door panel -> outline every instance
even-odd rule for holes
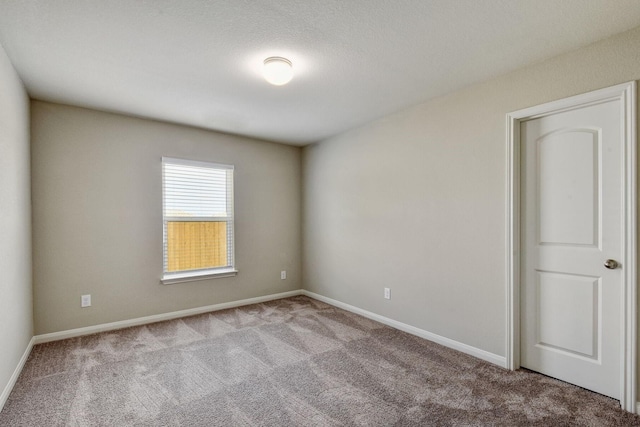
[[[599,332],[601,326],[599,314],[600,308],[600,279],[593,277],[545,272],[538,271],[537,313],[538,329],[537,345],[597,360],[599,356],[598,352]]]
[[[622,253],[622,158],[621,111],[618,101],[607,101],[522,122],[520,127],[522,180],[521,219],[522,228],[521,243],[521,366],[552,376],[615,398],[620,396],[620,342],[622,276],[621,269],[609,270],[602,265],[607,258],[620,260]]]
[[[542,137],[538,140],[539,220],[539,243],[574,245],[597,245],[598,224],[599,188],[598,159],[599,133],[595,130],[578,129],[556,132]]]

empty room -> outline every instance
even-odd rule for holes
[[[638,247],[637,82],[640,78],[640,3],[636,0],[463,0],[338,1],[278,0],[201,1],[0,0],[0,426],[569,426],[640,426],[637,285]]]

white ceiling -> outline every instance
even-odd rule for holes
[[[0,40],[32,98],[181,123],[297,145],[318,141],[403,108],[640,25],[640,0],[227,0],[0,0]],[[263,58],[276,55],[291,59],[296,73],[291,83],[280,88],[267,84],[260,75]]]

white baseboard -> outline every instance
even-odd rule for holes
[[[504,368],[506,368],[506,358],[472,346],[429,332],[407,324],[379,315],[357,307],[305,290],[303,290],[302,294],[326,303],[351,312],[392,327],[428,340],[473,356]]]
[[[13,389],[22,370],[28,358],[33,346],[35,343],[35,337],[32,337],[25,350],[20,360],[8,382],[0,396],[0,410],[1,412],[10,394]]]
[[[302,290],[295,290],[286,292],[241,300],[177,311],[132,319],[57,332],[34,336],[34,344],[38,344],[65,339],[136,326],[200,314],[264,302],[300,295],[302,295]]]

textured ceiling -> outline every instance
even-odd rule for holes
[[[459,88],[581,46],[640,25],[640,1],[636,0],[247,0],[218,1],[204,0],[0,0],[0,41],[33,98],[163,120],[298,145],[318,141],[403,108]],[[295,76],[291,83],[280,88],[267,84],[260,75],[263,58],[276,55],[288,57],[294,64]]]

